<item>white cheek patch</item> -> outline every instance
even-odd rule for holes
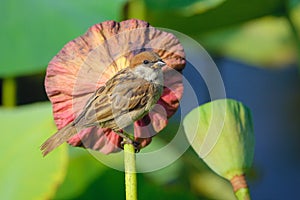
[[[136,67],[133,72],[134,73],[139,77],[144,79],[150,82],[155,82],[153,83],[161,84],[163,83],[162,72],[161,70],[155,70],[149,67],[146,67],[142,65],[140,65]]]

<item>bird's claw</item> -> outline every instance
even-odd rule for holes
[[[136,141],[129,139],[123,139],[125,140],[121,141],[120,145],[122,149],[124,149],[124,145],[126,144],[130,144],[134,146],[135,150],[135,153],[138,153],[140,150],[140,143],[137,141]]]

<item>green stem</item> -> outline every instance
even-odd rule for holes
[[[16,104],[16,82],[14,78],[5,78],[4,80],[3,78],[2,91],[2,103],[4,107],[14,107]]]
[[[291,17],[290,9],[289,5],[289,1],[286,1],[285,10],[285,16],[290,27],[291,32],[293,39],[294,39],[297,51],[298,69],[300,74],[300,41],[299,34],[297,28],[294,23]]]
[[[244,174],[239,174],[241,175],[237,175],[231,178],[230,181],[232,185],[235,195],[236,196],[238,200],[251,200],[250,195],[247,183],[246,178]]]
[[[235,194],[238,200],[248,200],[252,199],[250,197],[249,189],[247,188],[243,188],[239,189],[239,190],[235,192]]]
[[[132,0],[133,1],[128,1],[123,12],[123,20],[132,18],[144,20],[146,19],[146,9],[144,1],[140,1]]]
[[[125,175],[125,186],[126,196],[126,200],[137,200],[137,183],[136,172],[135,153],[135,149],[133,145],[131,144],[125,143],[124,146],[124,155]]]

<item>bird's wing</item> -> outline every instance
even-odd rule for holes
[[[136,110],[140,108],[145,107],[148,102],[150,95],[148,95],[150,91],[153,87],[149,82],[141,78],[136,78],[129,81],[125,84],[120,84],[116,86],[112,92],[111,100],[112,104],[112,107],[117,110],[120,110],[120,112],[129,112],[133,110]]]
[[[73,121],[73,125],[75,125],[79,123],[84,117],[88,111],[89,110],[90,110],[93,104],[93,103],[104,90],[105,88],[105,86],[101,86],[103,87],[98,88],[88,100],[86,104],[83,109],[83,110],[77,118]]]
[[[112,128],[116,127],[116,124],[114,123],[114,119],[129,113],[134,115],[133,118],[138,115],[137,110],[143,111],[142,107],[145,107],[149,100],[149,95],[144,95],[150,92],[152,85],[147,81],[141,78],[138,78],[128,71],[122,70],[106,83],[106,85],[101,87],[91,96],[86,105],[82,113],[75,119],[73,123],[78,124],[85,127],[92,126],[97,126],[99,125],[103,127]]]
[[[104,102],[103,106],[101,106],[102,112],[105,115],[109,115],[111,114],[111,110],[108,105],[110,103],[108,97],[105,93],[106,87],[102,86],[94,92],[92,96],[90,97],[82,111],[78,117],[73,121],[73,125],[75,126],[84,127],[96,126],[98,125],[97,120],[97,109],[95,108],[99,107],[98,102]]]
[[[126,73],[127,69],[126,68],[122,70],[121,70],[117,73],[103,86],[97,89],[89,99],[86,104],[81,114],[75,119],[73,123],[75,125],[88,127],[86,126],[94,126],[98,125],[97,121],[96,112],[100,112],[98,111],[101,110],[101,115],[103,118],[102,122],[105,119],[110,121],[109,116],[112,116],[111,103],[109,97],[109,90],[111,90],[116,81],[122,77],[122,74]]]
[[[98,121],[103,123],[107,123],[107,120],[113,120],[109,124],[109,128],[117,129],[121,129],[127,127],[135,121],[142,117],[148,110],[146,109],[150,106],[147,106],[150,101],[151,96],[149,90],[153,88],[152,84],[141,78],[135,78],[125,83],[121,83],[115,86],[111,94],[110,98],[112,113],[112,118],[108,119],[103,117],[102,115],[98,115]]]

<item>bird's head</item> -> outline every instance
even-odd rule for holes
[[[161,69],[166,63],[155,53],[151,51],[145,51],[136,55],[131,59],[130,63],[130,67],[133,68],[134,68],[138,66],[142,66],[147,67],[154,69]]]
[[[151,51],[145,51],[143,52],[138,54],[133,57],[130,62],[130,67],[135,75],[146,80],[150,82],[156,83],[160,85],[163,85],[163,78],[162,67],[166,65],[166,63],[162,61],[162,59],[155,53]]]

